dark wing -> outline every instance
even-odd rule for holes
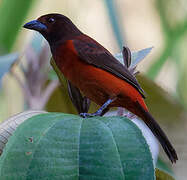
[[[74,46],[77,51],[80,58],[80,59],[89,64],[94,65],[94,66],[102,69],[107,71],[124,80],[129,83],[133,86],[139,91],[143,98],[145,98],[143,89],[141,88],[136,79],[123,64],[120,63],[111,53],[98,43],[94,40],[84,35],[79,38],[73,40],[73,42]]]
[[[82,95],[78,88],[77,88],[69,81],[67,81],[68,91],[68,93],[73,104],[77,110],[79,114],[82,113],[87,113],[89,109],[90,105],[90,100],[87,98],[82,96]]]

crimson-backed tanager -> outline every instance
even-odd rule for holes
[[[53,58],[58,69],[66,78],[88,98],[102,107],[99,110],[92,114],[84,113],[79,114],[83,117],[88,117],[98,115],[102,115],[112,107],[123,107],[136,115],[142,119],[159,141],[172,163],[178,159],[175,149],[174,149],[163,131],[149,112],[144,100],[144,96],[143,91],[136,79],[129,71],[127,67],[121,64],[111,53],[95,40],[80,31],[72,22],[68,17],[60,14],[49,14],[40,17],[36,20],[31,21],[25,24],[24,27],[30,29],[40,32],[48,42],[50,46]]]

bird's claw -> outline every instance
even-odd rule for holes
[[[80,113],[79,115],[84,118],[87,118],[95,116],[95,114],[89,113]]]

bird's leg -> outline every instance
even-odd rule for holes
[[[101,116],[105,114],[108,109],[108,106],[117,98],[112,98],[114,99],[109,99],[94,113],[80,113],[80,116],[84,118],[96,116]]]

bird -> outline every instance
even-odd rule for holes
[[[47,41],[49,44],[57,72],[61,74],[77,88],[88,98],[101,107],[95,113],[80,113],[81,116],[85,118],[104,115],[111,107],[123,107],[143,120],[144,122],[150,129],[160,143],[171,162],[175,164],[178,159],[176,151],[166,135],[159,125],[150,113],[144,101],[145,97],[144,92],[134,75],[129,71],[127,67],[122,64],[104,47],[95,40],[82,32],[67,16],[55,13],[51,13],[42,16],[25,24],[23,27],[32,30],[39,32]]]

